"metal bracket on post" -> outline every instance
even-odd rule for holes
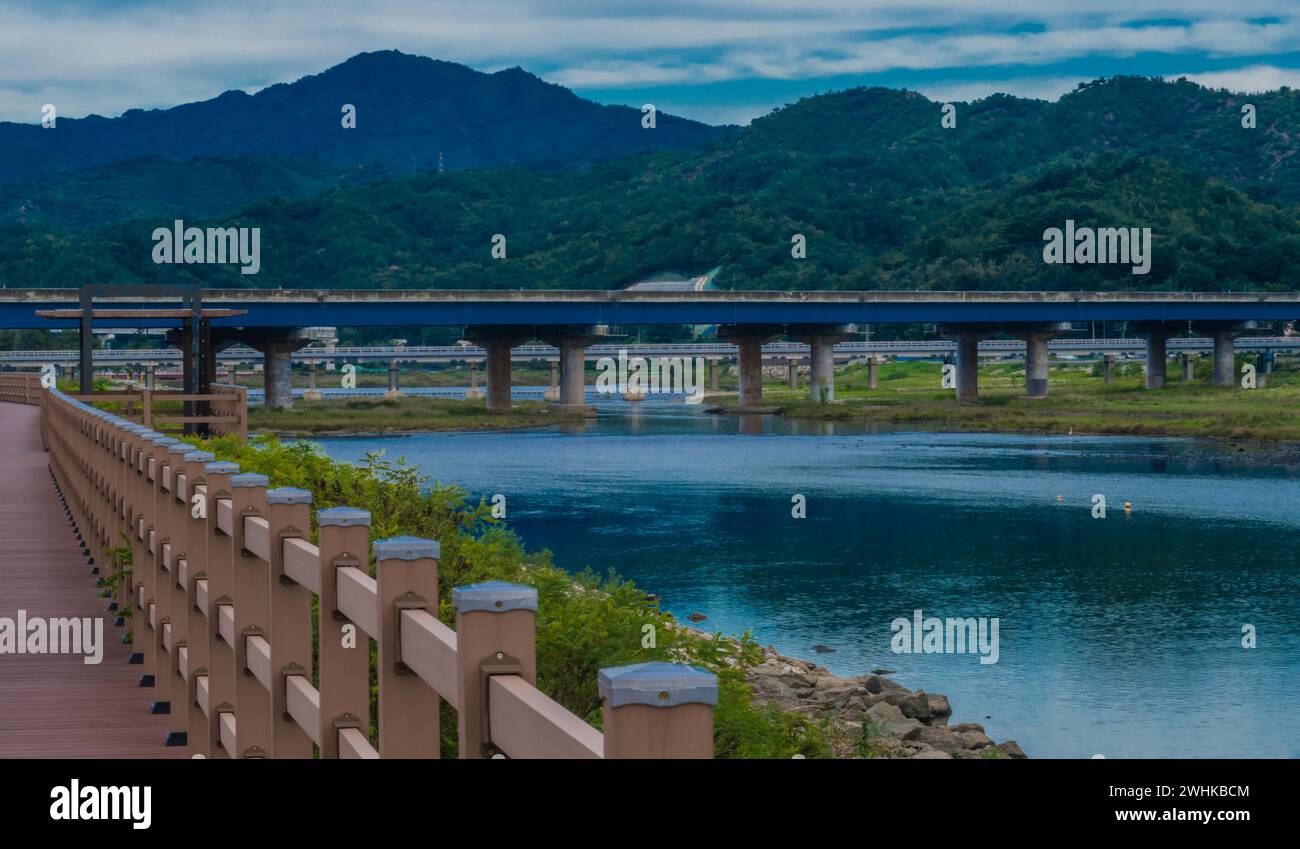
[[[490,679],[495,676],[504,675],[523,675],[523,666],[519,660],[499,650],[479,663],[482,702],[481,726],[483,730],[481,743],[486,756],[492,756],[488,750],[491,746],[490,707]]]
[[[281,703],[287,707],[282,716],[286,720],[293,719],[287,710],[288,699],[287,686],[287,679],[292,676],[301,676],[305,678],[310,682],[310,673],[297,663],[290,663],[281,669],[280,677]]]
[[[361,720],[349,713],[344,713],[334,719],[333,724],[332,722],[336,751],[339,747],[339,738],[343,729],[352,728],[357,730],[369,741],[368,726],[363,726]]]
[[[200,610],[197,604],[197,583],[201,580],[206,580],[207,576],[205,571],[200,571],[190,576],[190,586],[188,589],[188,596],[191,601],[191,609],[198,611]]]
[[[345,551],[331,561],[331,565],[334,567],[331,573],[332,577],[333,595],[336,605],[339,597],[338,592],[338,569],[350,567],[364,570],[362,563],[355,555]],[[337,621],[344,621],[349,618],[336,607],[331,611],[333,618]]]
[[[401,613],[406,610],[422,610],[429,611],[429,604],[424,598],[412,592],[407,591],[393,601],[396,625],[394,643],[394,652],[395,656],[394,669],[398,675],[411,675],[412,671],[402,660],[401,625]]]
[[[212,602],[212,606],[214,613],[212,625],[213,632],[217,639],[224,639],[221,634],[220,623],[220,608],[223,606],[234,606],[234,602],[233,598],[227,595],[222,595]],[[232,651],[235,646],[231,646]]]
[[[277,558],[273,557],[275,576],[280,584],[289,585],[298,583],[285,574],[283,569],[284,553],[284,544],[286,540],[306,538],[305,532],[293,525],[286,525],[278,535],[278,550],[281,555]]]
[[[247,667],[247,638],[254,636],[261,636],[265,638],[265,632],[261,627],[254,625],[250,625],[243,628],[240,632],[239,637],[244,643],[244,649],[245,665],[242,671],[246,675],[252,675],[253,671]]]
[[[256,508],[252,507],[245,507],[234,517],[235,527],[241,529],[246,518],[252,517],[263,518],[263,513]],[[241,556],[246,558],[256,556],[248,549],[241,544],[240,553]]]

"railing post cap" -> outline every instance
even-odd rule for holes
[[[218,461],[206,463],[204,470],[206,475],[219,474],[227,474],[234,475],[239,473],[239,464],[228,461]]]
[[[181,442],[175,442],[169,446],[169,451],[172,453],[177,453],[184,454],[198,450],[197,446],[192,444]]]
[[[318,526],[369,526],[371,522],[371,516],[369,512],[362,509],[343,506],[320,509],[317,514]]]
[[[235,475],[230,482],[231,488],[238,488],[245,487],[249,488],[258,487],[266,487],[270,484],[268,476],[264,474],[248,472]]]
[[[212,452],[200,450],[186,452],[183,458],[185,462],[194,462],[211,463],[215,460],[215,456]]]
[[[393,559],[406,560],[413,560],[427,558],[440,559],[440,542],[412,536],[399,536],[375,541],[372,546],[375,557],[377,561]]]
[[[157,447],[167,447],[180,442],[177,438],[159,435],[150,439],[152,444]]]
[[[717,679],[714,674],[698,667],[655,661],[599,670],[598,677],[598,693],[611,709],[632,704],[639,704],[657,707],[670,707],[693,703],[717,705]]]
[[[499,581],[490,581],[452,589],[452,603],[457,612],[464,613],[477,611],[496,612],[505,612],[513,610],[523,610],[536,611],[538,600],[537,590],[530,586]]]
[[[267,490],[267,504],[312,504],[312,495],[308,490],[291,487],[282,487]]]

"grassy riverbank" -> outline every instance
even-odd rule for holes
[[[553,565],[548,552],[527,552],[517,536],[492,517],[486,504],[469,502],[460,489],[437,485],[401,460],[393,462],[375,453],[359,466],[333,461],[306,443],[287,444],[268,438],[245,444],[230,436],[205,443],[221,458],[238,462],[242,470],[267,473],[273,486],[296,486],[311,490],[315,509],[345,504],[370,510],[372,517],[371,539],[407,534],[440,540],[442,556],[439,566],[439,617],[450,626],[455,621],[449,595],[453,587],[486,580],[522,582],[538,588],[537,686],[568,709],[598,728],[602,722],[596,679],[599,668],[653,660],[684,662],[707,667],[719,676],[719,699],[715,715],[715,753],[718,757],[755,758],[825,757],[843,749],[831,720],[818,721],[756,701],[745,678],[746,668],[763,661],[762,650],[747,637],[706,636],[679,626],[657,601],[615,575],[573,574]],[[456,718],[444,704],[442,728],[444,757],[456,755]],[[655,645],[646,647],[648,624]]]
[[[471,401],[411,395],[392,400],[378,397],[327,398],[320,401],[308,401],[298,398],[290,410],[273,410],[258,406],[249,406],[249,430],[296,436],[306,436],[330,433],[379,433],[476,430],[533,427],[585,420],[581,414],[548,411],[546,403],[538,401],[516,401],[510,414],[489,413],[483,400]]]
[[[1300,368],[1290,365],[1268,377],[1266,387],[1250,390],[1209,386],[1209,358],[1201,358],[1194,381],[1187,383],[1171,363],[1167,389],[1156,391],[1145,390],[1141,363],[1117,363],[1115,383],[1106,387],[1100,374],[1100,364],[1077,361],[1052,365],[1049,398],[1036,400],[1025,399],[1022,363],[988,365],[980,369],[980,397],[977,403],[958,405],[951,390],[941,390],[939,363],[897,362],[880,365],[877,390],[868,389],[867,367],[855,364],[836,375],[836,404],[817,404],[807,400],[807,384],[795,392],[775,384],[764,388],[765,400],[791,418],[923,425],[932,429],[969,431],[1173,435],[1283,443],[1300,442]]]

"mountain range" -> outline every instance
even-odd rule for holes
[[[0,167],[0,267],[0,283],[10,286],[70,285],[93,281],[192,281],[222,287],[616,288],[662,269],[697,270],[720,265],[723,288],[1144,289],[1294,289],[1290,271],[1300,259],[1300,96],[1288,89],[1246,97],[1187,82],[1125,77],[1097,80],[1051,103],[1000,95],[955,106],[956,127],[942,127],[943,105],[910,91],[866,87],[806,98],[739,127],[712,127],[659,113],[655,130],[642,128],[640,109],[597,105],[517,69],[487,74],[443,62],[388,52],[361,55],[316,76],[251,95],[236,93],[174,109],[21,130],[72,139],[47,147],[48,161],[30,143]],[[249,277],[228,266],[152,264],[149,233],[179,216],[192,224],[262,227],[262,272]],[[1042,262],[1043,231],[1070,219],[1098,227],[1151,227],[1155,256],[1148,276],[1115,266],[1048,266]],[[337,130],[340,101],[357,104],[357,130]],[[496,234],[506,237],[507,258],[494,260],[489,249]],[[806,259],[790,255],[796,233],[807,239]],[[15,125],[0,125],[0,146],[12,139]],[[365,131],[367,115],[382,126]]]

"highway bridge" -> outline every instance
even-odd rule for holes
[[[481,362],[487,357],[487,349],[474,345],[422,346],[312,346],[295,350],[290,357],[298,363],[383,361],[436,363]],[[625,353],[630,357],[702,357],[708,359],[734,359],[740,349],[733,343],[596,344],[585,349],[585,360],[592,361]],[[933,340],[850,341],[834,343],[833,350],[837,362],[870,356],[917,357],[951,356],[957,348],[955,341]],[[1075,338],[1049,340],[1048,347],[1053,354],[1083,356],[1107,353],[1145,355],[1146,341],[1139,338]],[[93,356],[96,366],[179,364],[183,352],[173,348],[95,349]],[[78,350],[0,351],[0,366],[39,366],[48,363],[77,363]],[[1288,336],[1241,336],[1235,343],[1236,349],[1255,351],[1300,351],[1300,335]],[[770,342],[761,347],[764,360],[784,362],[789,359],[806,359],[812,346],[798,342]],[[981,357],[1023,357],[1028,343],[1015,339],[989,339],[977,343]],[[512,361],[559,361],[560,348],[542,344],[523,344],[510,349]],[[1171,353],[1213,351],[1214,339],[1207,337],[1172,337],[1166,346]],[[233,346],[215,354],[218,361],[241,363],[260,361],[262,353],[244,346]]]
[[[1130,332],[1144,340],[1148,388],[1164,387],[1169,341],[1190,332],[1213,340],[1216,384],[1232,385],[1234,341],[1263,322],[1293,322],[1300,318],[1300,293],[1066,292],[670,292],[654,291],[210,290],[176,287],[187,310],[173,310],[178,294],[142,285],[119,289],[99,286],[82,289],[0,289],[0,328],[81,327],[83,386],[92,364],[89,340],[91,328],[169,326],[185,315],[187,373],[214,374],[217,351],[242,341],[265,356],[268,404],[289,406],[292,353],[308,344],[300,328],[320,326],[446,326],[462,328],[466,340],[482,348],[487,367],[489,410],[510,408],[510,371],[515,349],[538,339],[558,350],[561,405],[584,407],[584,363],[593,344],[610,343],[610,328],[652,324],[717,325],[720,340],[734,345],[740,379],[740,408],[760,408],[764,344],[783,338],[808,345],[812,397],[833,400],[836,344],[851,340],[855,324],[924,323],[937,325],[939,335],[952,344],[959,402],[977,399],[980,344],[998,335],[1011,335],[1025,346],[1027,396],[1047,395],[1049,345],[1075,322],[1128,322]]]

